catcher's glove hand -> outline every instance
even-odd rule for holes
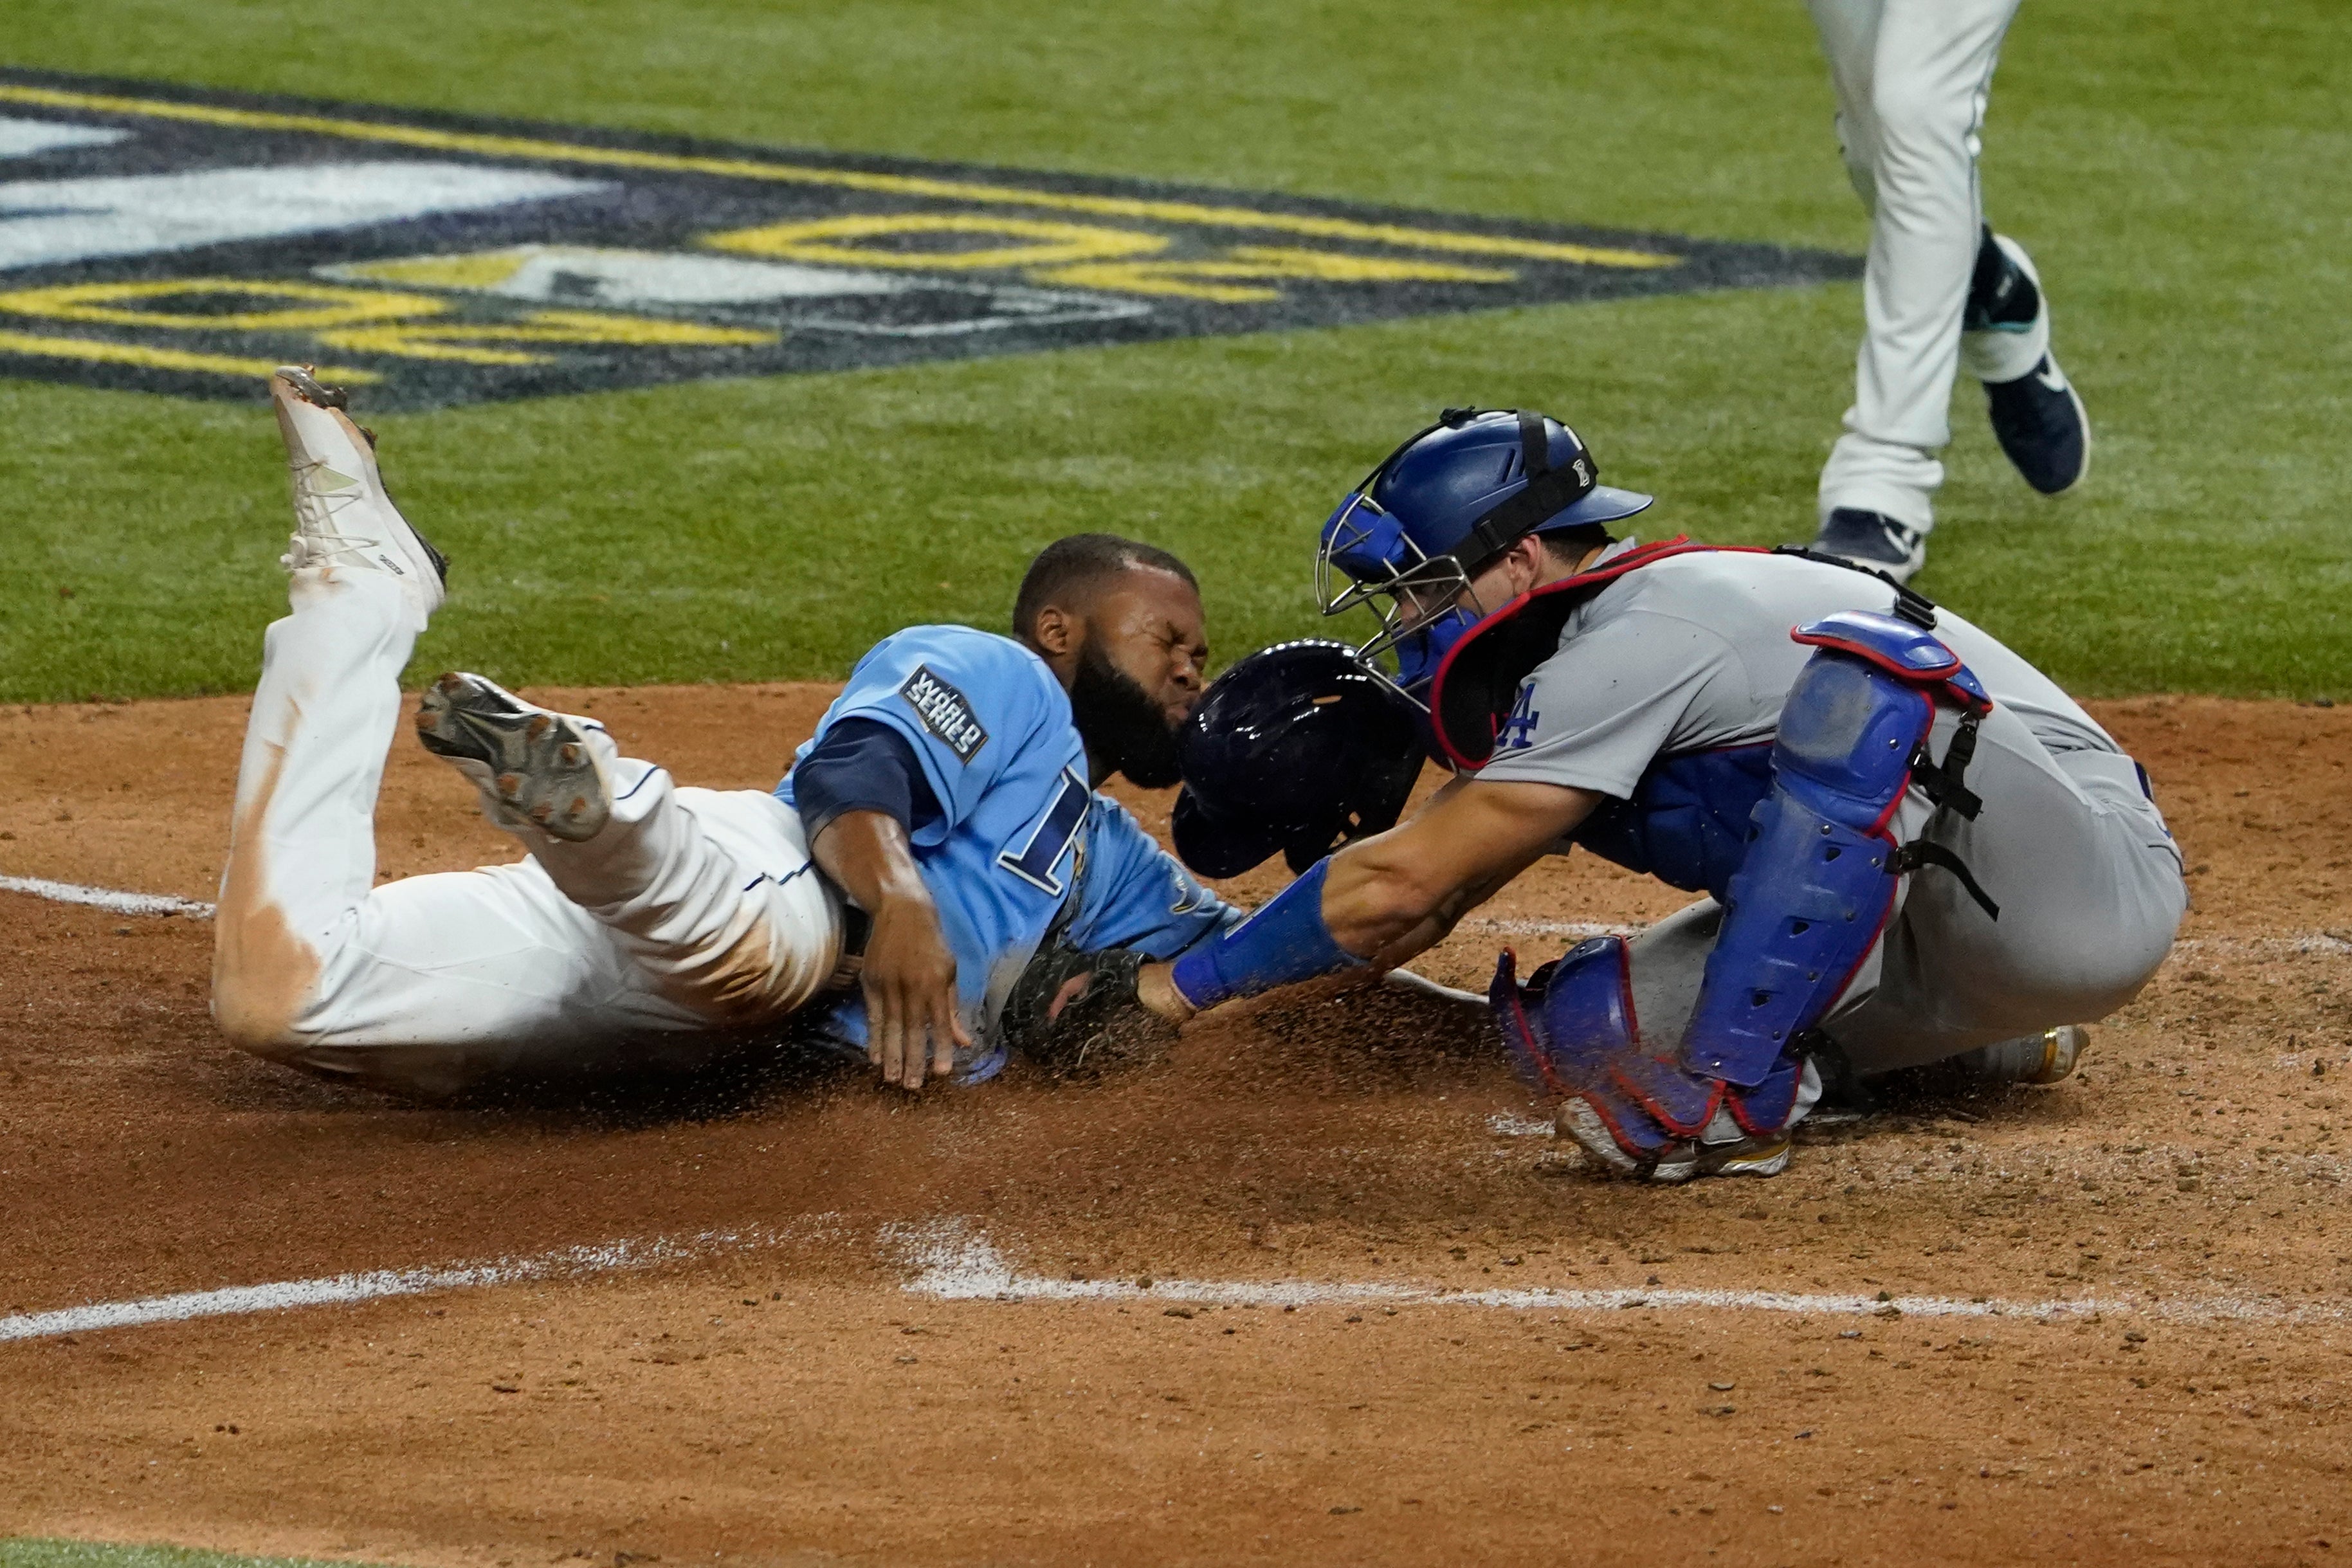
[[[1176,1040],[1177,1026],[1144,1007],[1138,996],[1138,973],[1149,956],[1129,948],[1088,952],[1055,943],[1039,952],[1014,984],[1001,1012],[999,1026],[1007,1045],[1057,1076],[1101,1072],[1150,1059]]]

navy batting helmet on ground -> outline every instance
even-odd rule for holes
[[[1171,821],[1178,855],[1196,872],[1214,879],[1240,875],[1281,850],[1293,870],[1302,872],[1339,844],[1391,826],[1402,810],[1424,760],[1421,712],[1391,682],[1360,660],[1345,643],[1313,640],[1285,643],[1247,656],[1214,680],[1179,735],[1183,784]]]
[[[1327,616],[1370,603],[1384,628],[1359,651],[1366,659],[1393,648],[1399,660],[1399,684],[1411,691],[1426,680],[1448,645],[1475,619],[1454,604],[1473,578],[1500,553],[1527,534],[1604,524],[1634,515],[1652,504],[1652,497],[1598,484],[1597,466],[1573,428],[1533,410],[1452,409],[1396,448],[1336,510],[1322,529],[1318,564],[1318,594]]]

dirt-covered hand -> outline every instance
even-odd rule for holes
[[[956,961],[940,928],[935,909],[926,900],[886,900],[876,912],[859,977],[867,1010],[869,1059],[881,1069],[884,1082],[912,1089],[921,1088],[926,1073],[943,1077],[952,1070],[954,1050],[971,1041],[959,1017]]]
[[[1000,1023],[1007,1045],[1057,1076],[1101,1072],[1156,1057],[1177,1038],[1177,1026],[1153,1013],[1138,998],[1138,973],[1150,959],[1135,950],[1115,949],[1088,952],[1060,944],[1041,951],[1015,983],[1005,1002]]]

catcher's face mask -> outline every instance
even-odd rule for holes
[[[1454,408],[1401,444],[1337,508],[1321,530],[1318,564],[1318,598],[1326,616],[1368,605],[1382,626],[1359,651],[1363,658],[1393,652],[1402,685],[1433,668],[1444,647],[1475,618],[1463,603],[1474,576],[1518,540],[1574,510],[1596,487],[1592,460],[1572,429],[1535,411]]]

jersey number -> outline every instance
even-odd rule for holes
[[[1008,848],[998,856],[998,865],[1052,896],[1060,896],[1065,884],[1053,873],[1074,841],[1087,815],[1092,795],[1085,781],[1066,768],[1062,775],[1062,786],[1052,805],[1019,850]]]
[[[1536,685],[1530,679],[1520,686],[1513,709],[1498,731],[1499,749],[1519,749],[1531,745],[1533,731],[1540,717],[1531,708]]]

